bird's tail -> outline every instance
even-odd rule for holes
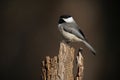
[[[83,42],[91,51],[94,55],[96,55],[96,51],[94,49],[88,42],[84,41]]]

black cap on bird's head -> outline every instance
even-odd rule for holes
[[[73,16],[67,15],[61,15],[59,18],[59,23],[58,21],[59,24],[64,23],[67,21],[63,20],[71,17]]]
[[[72,16],[69,15],[61,15],[60,18],[68,18]]]

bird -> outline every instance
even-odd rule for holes
[[[78,25],[75,21],[73,17],[70,15],[62,15],[59,17],[58,24],[58,28],[60,32],[66,41],[66,43],[75,42],[80,42],[84,43],[93,54],[96,55],[96,51],[95,50],[88,42],[84,34]]]

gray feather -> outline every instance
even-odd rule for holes
[[[91,50],[94,55],[96,54],[96,51],[94,49],[88,42],[84,41],[82,42]]]
[[[86,40],[84,35],[80,29],[79,28],[77,24],[76,23],[72,24],[74,23],[67,23],[60,25],[63,26],[63,29],[68,32],[73,34],[79,38],[83,40]]]

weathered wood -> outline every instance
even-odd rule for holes
[[[82,80],[83,72],[83,58],[80,51],[78,54],[79,54],[77,57],[77,69],[76,67],[77,73],[75,77],[74,77],[73,73],[73,69],[74,65],[73,66],[74,60],[75,49],[72,47],[71,47],[67,44],[63,42],[61,42],[60,45],[59,53],[58,56],[53,56],[55,57],[51,58],[48,56],[46,56],[46,61],[45,59],[42,63],[42,80]]]
[[[78,53],[76,59],[77,57],[77,71],[76,80],[82,80],[83,76],[84,65],[83,67],[84,64],[83,63],[82,50],[81,48]]]
[[[60,46],[60,48],[58,56],[58,80],[73,80],[73,66],[74,56],[75,50],[72,46],[72,48],[68,45],[64,43],[61,43]]]

